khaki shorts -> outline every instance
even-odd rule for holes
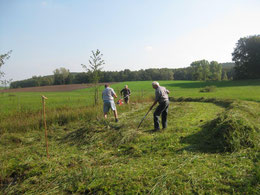
[[[105,101],[103,107],[103,111],[104,113],[108,113],[110,109],[111,108],[114,112],[116,109],[116,107],[114,101]]]

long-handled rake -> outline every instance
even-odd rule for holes
[[[151,110],[152,110],[153,106],[152,106],[145,115],[142,119],[137,128],[138,129],[141,125],[144,120]]]

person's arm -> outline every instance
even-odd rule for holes
[[[117,98],[117,96],[114,90],[112,88],[111,91],[112,94],[111,95],[116,98]]]
[[[170,91],[166,89],[167,94],[171,93],[170,92]]]
[[[150,108],[151,111],[152,109],[155,105],[156,105],[158,101],[156,99],[153,104]]]

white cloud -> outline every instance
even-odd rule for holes
[[[145,50],[149,52],[153,50],[153,47],[151,46],[147,46],[146,45]]]

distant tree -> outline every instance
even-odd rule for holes
[[[174,71],[174,79],[177,80],[192,80],[193,71],[192,67],[189,67],[185,68],[180,68],[172,70]]]
[[[149,69],[145,70],[141,69],[138,73],[139,73],[138,78],[138,80],[144,81],[145,80],[152,80],[151,74],[149,74]]]
[[[203,60],[199,61],[195,61],[191,63],[192,71],[192,79],[195,80],[203,80],[203,71],[202,62]]]
[[[40,77],[39,80],[40,86],[46,86],[53,85],[54,80],[52,76],[47,76],[49,77]]]
[[[73,80],[73,83],[79,84],[82,83],[89,83],[90,81],[90,75],[87,73],[84,72],[76,74]]]
[[[225,70],[223,70],[222,73],[222,78],[220,79],[224,80],[228,80],[227,74]]]
[[[227,79],[228,80],[232,80],[234,76],[234,71],[235,63],[231,62],[227,62],[225,63],[221,63],[222,69],[222,80],[225,80],[225,77],[224,77],[226,73]]]
[[[129,81],[136,81],[141,79],[138,79],[138,71],[131,71],[129,77]]]
[[[32,76],[32,80],[34,81],[35,85],[36,86],[40,86],[41,82],[40,84],[41,76],[37,77],[38,76]]]
[[[226,69],[225,70],[234,68],[235,67],[235,63],[233,62],[223,62],[225,63],[221,63],[222,67],[222,69]]]
[[[216,61],[211,61],[210,64],[211,78],[209,79],[219,81],[221,80],[222,72],[222,65],[220,64]]]
[[[250,36],[242,38],[239,39],[237,43],[233,53],[232,54],[232,60],[235,61],[235,78],[238,79],[256,79],[260,78],[260,35],[253,35],[255,36]]]
[[[11,83],[13,79],[8,79],[10,80],[4,79],[6,80],[2,80],[1,82],[5,89],[6,87],[7,89],[7,86]]]
[[[74,78],[74,77],[69,71],[69,75],[65,78],[65,84],[71,84]]]
[[[69,70],[63,67],[62,67],[58,69],[56,69],[53,71],[54,75],[54,85],[57,85],[68,84],[68,81],[67,81],[69,78],[70,74]]]
[[[163,69],[158,69],[159,75],[160,78],[157,80],[173,80],[174,78],[174,71],[170,69],[166,68],[161,68]]]
[[[209,63],[207,60],[198,60],[200,61],[195,61],[191,63],[192,71],[193,73],[192,74],[193,80],[204,80],[204,81],[208,80],[210,76],[210,72]]]
[[[38,83],[38,81],[36,79],[32,78],[28,79],[25,80],[12,82],[10,86],[12,88],[19,88],[32,87],[39,86]]]
[[[186,77],[186,68],[178,68],[180,69],[175,69],[174,72],[174,79],[177,80],[187,80]]]
[[[99,96],[98,95],[98,84],[100,80],[100,78],[102,67],[105,63],[103,59],[102,58],[103,54],[97,49],[94,53],[94,51],[92,51],[92,55],[90,57],[89,64],[88,66],[83,64],[82,65],[83,68],[87,71],[91,73],[91,80],[94,85],[95,89],[94,100],[94,104],[97,105],[98,103]]]
[[[233,80],[235,73],[235,71],[233,67],[232,69],[230,69],[226,71],[227,73],[228,80]]]
[[[0,57],[0,80],[2,76],[3,77],[4,76],[4,72],[1,71],[1,67],[6,63],[4,62],[10,58],[10,53],[11,55],[12,50],[9,51],[5,54],[1,54]]]
[[[209,62],[207,60],[203,60],[201,61],[202,71],[202,76],[204,81],[208,80],[210,77],[210,71]]]
[[[203,81],[210,80],[221,80],[222,72],[222,65],[215,61],[210,62],[210,63],[206,60],[201,60],[199,61],[195,61],[191,63],[190,70],[189,69],[185,69],[185,72],[189,73],[191,70],[192,80],[205,80]],[[178,77],[179,76],[178,74],[180,73],[177,73]],[[188,76],[187,79],[188,80],[189,80]]]

